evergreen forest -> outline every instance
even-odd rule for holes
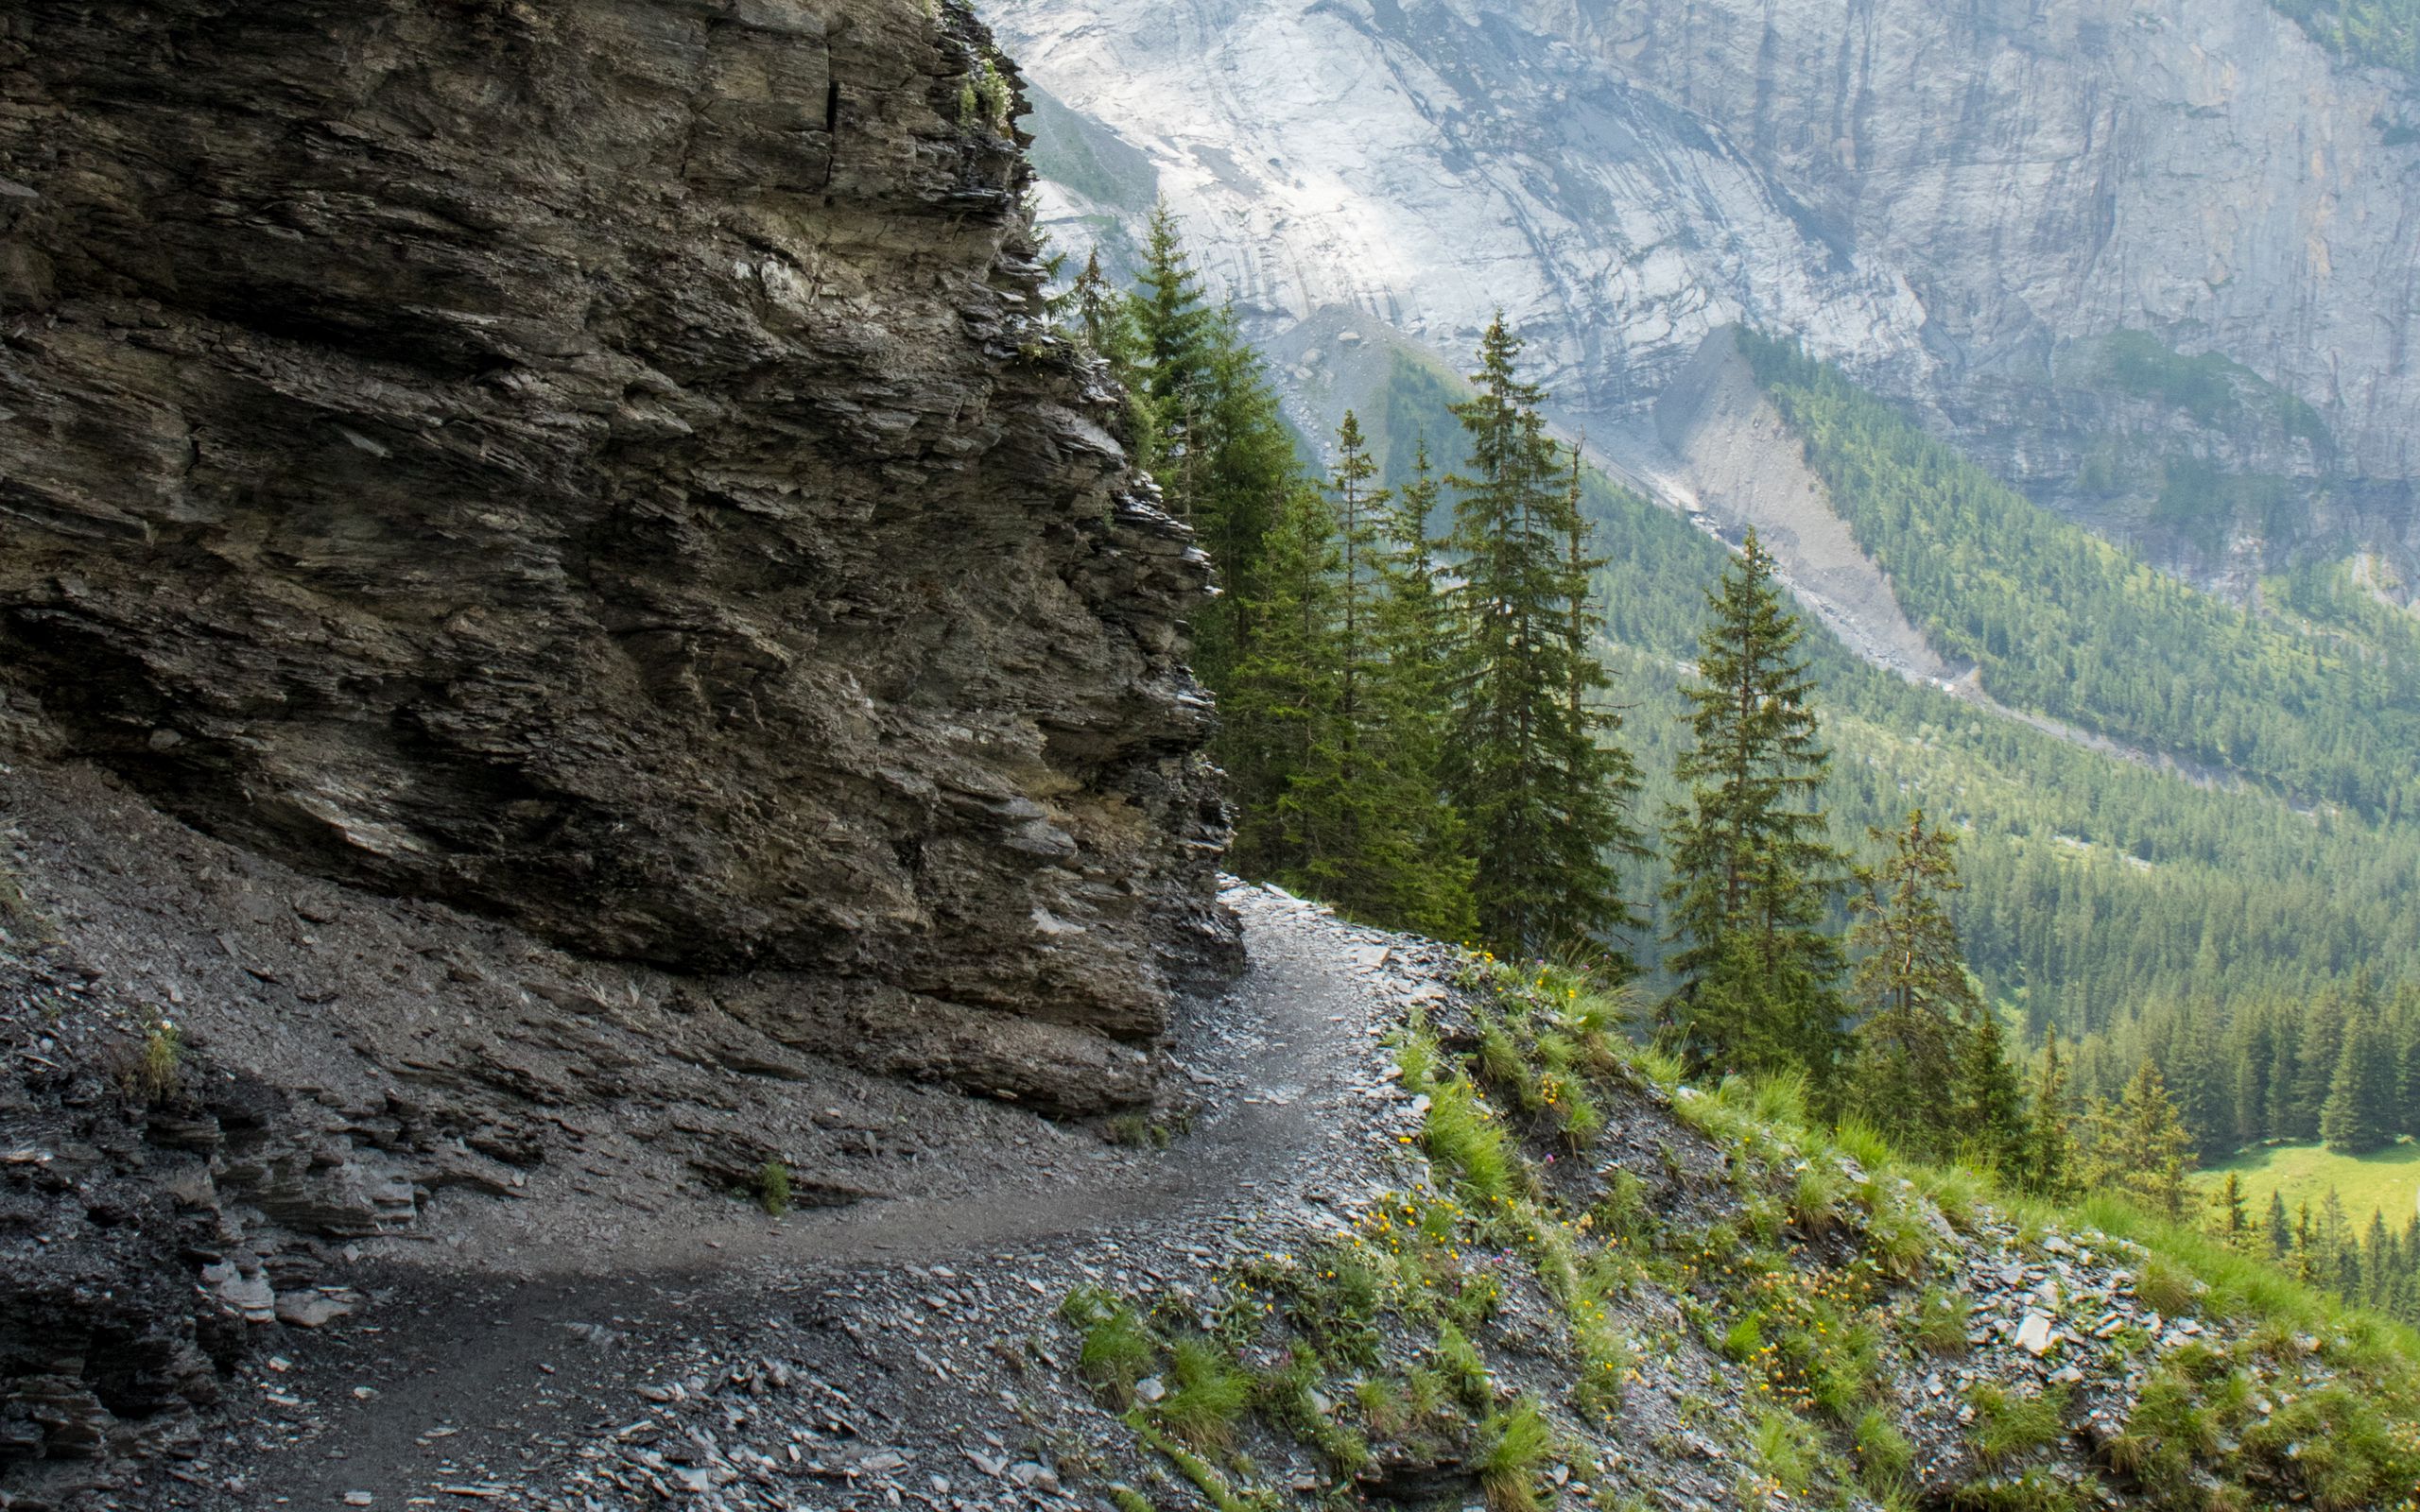
[[[2112,1190],[2355,1298],[2420,1320],[2420,1217],[2312,1202],[2270,1211],[2233,1181],[2205,1193],[2193,1168],[2266,1142],[2314,1143],[2351,1158],[2420,1135],[2419,946],[2397,906],[2420,885],[2420,635],[2321,573],[2281,579],[2257,615],[2198,593],[2041,510],[1796,347],[1743,335],[1741,347],[1864,548],[1890,573],[1912,619],[2005,706],[2103,736],[2134,754],[2113,754],[1867,665],[1796,608],[1758,541],[1719,541],[1609,480],[1550,425],[1517,337],[1497,321],[1460,374],[1399,356],[1382,392],[1325,438],[1301,436],[1233,316],[1209,301],[1166,212],[1154,216],[1134,287],[1114,288],[1094,260],[1063,300],[1065,319],[1126,385],[1125,439],[1219,563],[1224,592],[1197,631],[1196,672],[1217,695],[1236,826],[1230,868],[1322,900],[1350,917],[1575,970],[1633,1004],[1634,1029],[1701,1075],[1802,1076],[1820,1113],[1926,1158],[1967,1161],[2011,1188],[2048,1197]]]

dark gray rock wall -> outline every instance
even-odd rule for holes
[[[1013,75],[963,8],[911,0],[171,0],[125,7],[27,0],[0,22],[0,744],[103,765],[201,829],[326,876],[484,911],[571,950],[695,973],[745,973],[749,1019],[788,1042],[870,1050],[884,1067],[1097,1102],[1098,1044],[1156,1036],[1183,982],[1234,950],[1210,887],[1223,824],[1184,636],[1209,569],[1101,429],[1109,396],[1042,324],[1018,144],[990,117]],[[1015,1040],[1006,1074],[988,1024]]]

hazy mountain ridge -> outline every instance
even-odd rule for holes
[[[2397,76],[2345,65],[2260,0],[2126,8],[2093,0],[1953,12],[1897,0],[1843,13],[1813,6],[1377,3],[1157,7],[1115,0],[1009,0],[994,13],[1039,83],[1096,126],[1080,133],[1122,163],[1115,180],[1063,170],[1055,110],[1040,120],[1046,213],[1067,241],[1118,240],[1148,203],[1141,164],[1182,216],[1206,271],[1267,336],[1327,304],[1361,309],[1451,354],[1502,304],[1569,418],[1610,444],[1686,363],[1709,330],[1736,321],[1795,336],[1880,391],[1909,401],[2006,479],[2195,580],[2238,596],[2288,557],[2367,549],[2411,578],[2420,377],[2405,356],[2420,282],[2420,155]],[[2122,333],[2160,352],[2214,353],[2237,365],[2259,424],[2114,375],[2108,347]],[[2293,414],[2270,423],[2265,388]]]

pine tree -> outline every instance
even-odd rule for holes
[[[2116,1104],[2101,1103],[2093,1112],[2083,1184],[2089,1189],[2117,1191],[2173,1221],[2182,1218],[2191,1140],[2155,1064],[2146,1057]]]
[[[2211,1202],[2217,1212],[2219,1231],[2232,1246],[2240,1247],[2245,1244],[2249,1227],[2245,1197],[2239,1176],[2231,1171]]]
[[[1952,1109],[1960,1152],[1991,1171],[2015,1176],[2022,1170],[2031,1136],[2022,1088],[2007,1057],[2005,1038],[1997,1015],[1985,1007],[1962,1036]]]
[[[2346,1025],[2338,1062],[2320,1122],[2320,1133],[2332,1152],[2347,1155],[2369,1154],[2393,1143],[2394,1069],[2387,1057],[2383,1038],[2373,1022],[2365,1017]]]
[[[1265,541],[1260,591],[1249,606],[1260,632],[1221,690],[1221,728],[1218,746],[1238,811],[1230,862],[1242,875],[1270,878],[1299,877],[1314,850],[1316,816],[1306,814],[1296,782],[1323,744],[1334,739],[1338,665],[1335,625],[1340,562],[1329,510],[1307,484],[1292,490]]]
[[[1916,1147],[1939,1152],[1953,1140],[1957,1096],[1964,1078],[1964,1038],[1984,1013],[1970,983],[1945,899],[1963,888],[1956,872],[1954,834],[1927,825],[1919,809],[1896,832],[1870,828],[1869,838],[1891,848],[1883,866],[1858,869],[1864,889],[1850,901],[1858,919],[1849,936],[1849,949],[1858,955],[1849,996],[1861,1014],[1849,1070],[1847,1101],[1866,1121]]]
[[[1369,487],[1376,472],[1356,417],[1348,412],[1338,436],[1339,458],[1329,487],[1337,563],[1332,644],[1337,677],[1332,712],[1283,798],[1298,855],[1296,884],[1357,919],[1461,938],[1470,929],[1469,866],[1461,856],[1459,828],[1439,789],[1434,665],[1405,661],[1421,647],[1394,644],[1396,594],[1435,594],[1425,541],[1416,544],[1417,585],[1401,576],[1383,539],[1396,526],[1387,491]],[[1434,634],[1431,615],[1415,615]]]
[[[2282,1263],[2291,1251],[2293,1235],[2281,1190],[2273,1188],[2266,1224],[2269,1249],[2272,1259]]]
[[[2026,1139],[2017,1170],[2023,1187],[2038,1194],[2054,1198],[2064,1196],[2069,1190],[2076,1156],[2068,1102],[2067,1076],[2061,1060],[2056,1033],[2048,1036],[2031,1094]]]
[[[1620,821],[1621,764],[1594,736],[1602,721],[1573,706],[1572,690],[1600,687],[1602,677],[1565,629],[1586,582],[1574,580],[1568,554],[1575,507],[1559,484],[1559,451],[1536,412],[1543,392],[1516,376],[1519,343],[1497,318],[1484,335],[1473,398],[1455,406],[1470,449],[1466,471],[1449,479],[1458,491],[1449,546],[1462,581],[1456,589],[1456,727],[1448,773],[1449,791],[1470,828],[1480,936],[1502,949],[1534,954],[1582,944],[1628,919],[1601,859],[1630,838]],[[1585,635],[1597,621],[1583,607],[1579,617]]]
[[[1839,945],[1823,927],[1829,903],[1840,888],[1841,855],[1827,843],[1827,816],[1817,804],[1830,759],[1819,737],[1806,663],[1796,655],[1804,628],[1782,606],[1771,559],[1753,533],[1708,599],[1712,621],[1702,634],[1697,680],[1685,689],[1691,741],[1674,765],[1690,797],[1667,810],[1666,836],[1672,875],[1666,888],[1674,941],[1687,942],[1667,963],[1682,983],[1664,1009],[1692,1057],[1703,1066],[1828,1068],[1840,1047]]]

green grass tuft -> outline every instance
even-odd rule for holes
[[[1534,1512],[1539,1503],[1536,1485],[1538,1469],[1552,1448],[1552,1434],[1535,1403],[1525,1396],[1503,1414],[1491,1415],[1481,1425],[1478,1451],[1472,1460],[1491,1512]]]
[[[1978,1454],[1987,1465],[2000,1467],[2056,1442],[2065,1435],[2066,1390],[2062,1387],[2041,1394],[2012,1392],[1994,1383],[1979,1383],[1969,1389],[1968,1400],[1976,1414],[1970,1433]]]
[[[1150,1332],[1132,1308],[1115,1297],[1095,1288],[1080,1288],[1069,1294],[1060,1308],[1062,1317],[1080,1332],[1081,1339],[1078,1366],[1080,1375],[1108,1400],[1120,1407],[1132,1404],[1133,1384],[1150,1371],[1156,1351]]]
[[[1236,1425],[1253,1400],[1253,1383],[1224,1349],[1205,1337],[1190,1336],[1179,1339],[1172,1349],[1172,1389],[1150,1409],[1152,1418],[1177,1437],[1200,1451],[1221,1449],[1231,1442]]]

